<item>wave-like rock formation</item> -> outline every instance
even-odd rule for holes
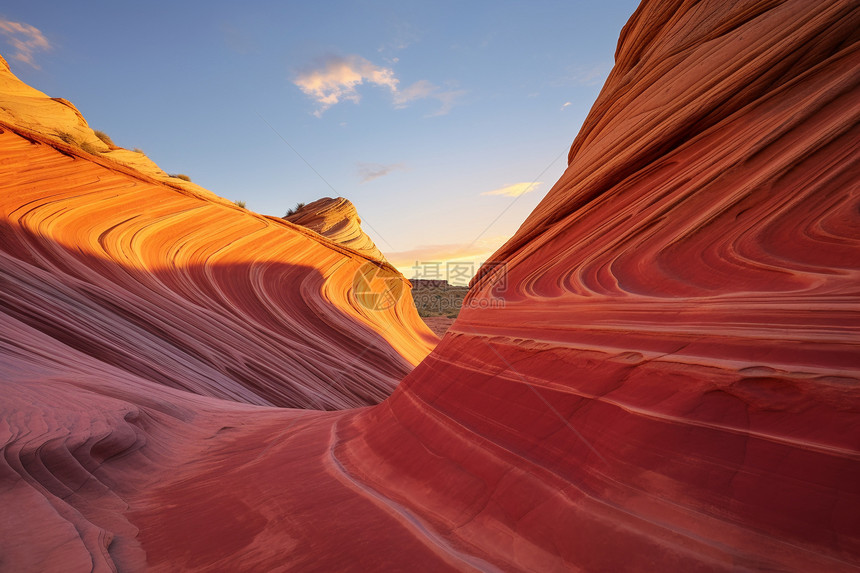
[[[174,348],[215,344],[246,320],[252,330],[278,316],[331,315],[328,290],[311,297],[282,294],[265,278],[279,266],[263,255],[247,254],[256,264],[236,270],[232,259],[253,246],[245,240],[232,256],[212,252],[208,232],[243,237],[273,221],[248,215],[225,220],[226,206],[202,206],[177,193],[149,201],[160,188],[8,131],[1,136],[3,164],[15,179],[0,195],[20,194],[15,208],[5,207],[2,333],[0,504],[0,554],[10,570],[301,571],[365,570],[684,571],[852,571],[860,568],[860,184],[860,104],[860,7],[849,1],[646,0],[621,33],[614,69],[572,148],[568,170],[496,259],[504,263],[478,277],[466,308],[438,346],[381,405],[338,412],[276,409],[221,400],[200,389],[213,383],[173,358]],[[335,334],[353,323],[339,322],[318,337],[335,337],[333,348],[305,355],[308,370],[345,351],[343,364],[359,368],[378,363]],[[352,260],[308,247],[296,262],[328,277]],[[211,321],[200,335],[181,330],[190,310]],[[156,330],[143,322],[152,312],[169,313]],[[296,235],[290,253],[322,238]],[[141,194],[126,211],[112,196]],[[78,343],[84,336],[102,341],[97,353]],[[190,389],[160,378],[176,370]],[[281,249],[284,231],[262,241]],[[199,351],[200,367],[219,358]],[[259,380],[284,373],[273,364]],[[227,310],[237,318],[216,329]],[[45,184],[61,172],[65,186]],[[290,331],[279,323],[266,332]]]
[[[304,206],[292,215],[288,215],[284,219],[292,223],[306,227],[336,242],[347,246],[371,258],[382,261],[386,261],[385,257],[378,249],[373,241],[361,228],[361,220],[355,207],[349,200],[341,197],[333,198],[325,197]]]
[[[55,147],[59,144],[7,127],[0,136],[0,270],[0,310],[17,325],[4,331],[4,339],[12,342],[24,326],[46,334],[66,347],[155,382],[199,394],[254,404],[323,409],[341,409],[377,403],[390,395],[399,380],[427,354],[436,340],[417,315],[407,294],[391,307],[376,309],[360,300],[352,285],[363,264],[378,269],[408,292],[408,282],[393,269],[290,224],[181,192],[106,160],[86,160],[74,146]],[[45,356],[43,361],[64,362],[62,351]]]

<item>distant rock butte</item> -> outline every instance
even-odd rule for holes
[[[404,355],[420,359],[415,310],[398,303],[379,320],[355,307],[347,278],[364,259],[356,252],[296,227],[184,195],[9,129],[0,135],[0,190],[5,226],[0,234],[0,404],[2,424],[0,555],[9,571],[338,571],[509,571],[856,571],[860,565],[860,184],[860,48],[860,8],[855,1],[647,0],[621,32],[614,68],[573,145],[567,171],[513,238],[492,259],[506,262],[505,307],[468,304],[436,349],[378,406],[334,412],[277,409],[224,400],[222,387],[249,396],[255,385],[311,397],[337,386],[344,396],[408,369]],[[478,303],[495,295],[491,277],[478,275],[467,302]],[[255,384],[229,386],[230,367]]]
[[[387,262],[384,256],[378,249],[372,240],[361,228],[361,220],[354,205],[348,200],[341,197],[334,198],[325,197],[304,206],[294,214],[283,217],[287,221],[308,228],[336,242],[347,246],[354,250],[374,259]]]

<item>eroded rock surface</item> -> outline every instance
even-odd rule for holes
[[[361,220],[355,207],[350,201],[342,197],[334,198],[325,197],[304,206],[292,215],[285,216],[285,220],[312,230],[336,242],[347,246],[371,258],[382,261],[387,261],[371,239],[363,230],[361,226]]]
[[[228,385],[215,375],[230,349],[256,335],[262,345],[246,365],[256,383],[274,393],[301,387],[321,392],[338,368],[354,368],[342,390],[366,389],[422,356],[406,336],[418,317],[399,304],[378,321],[355,310],[344,280],[359,255],[275,222],[184,196],[8,131],[0,135],[4,169],[0,362],[2,373],[1,554],[11,570],[277,571],[294,570],[854,571],[860,564],[860,309],[859,69],[860,9],[854,1],[644,1],[621,34],[614,69],[571,149],[569,168],[512,240],[493,259],[506,261],[503,293],[494,274],[480,278],[470,293],[473,302],[501,296],[505,306],[467,305],[440,345],[379,406],[339,412],[276,409],[227,401],[212,388],[259,395],[247,385]],[[284,342],[269,332],[311,332],[304,340]],[[287,276],[305,285],[298,293],[277,288]]]

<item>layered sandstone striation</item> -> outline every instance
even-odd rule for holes
[[[429,352],[436,340],[415,312],[406,293],[392,308],[374,309],[358,300],[352,284],[363,264],[379,267],[408,293],[408,282],[394,269],[300,227],[167,186],[140,173],[18,127],[0,124],[0,215],[0,310],[20,327],[36,329],[67,347],[149,380],[194,393],[253,404],[337,410],[376,403],[388,396],[402,377]],[[43,360],[63,363],[62,353],[52,353]],[[18,328],[9,328],[4,336],[13,342]]]
[[[377,323],[353,307],[341,273],[361,256],[312,232],[178,193],[44,141],[5,130],[0,137],[4,161],[0,354],[3,439],[0,553],[10,570],[318,570],[853,571],[860,567],[860,305],[860,170],[856,151],[860,146],[860,8],[853,2],[647,0],[620,34],[615,66],[571,150],[569,168],[520,230],[498,253],[506,275],[481,274],[470,292],[472,302],[502,298],[505,306],[469,304],[435,350],[378,406],[338,412],[275,409],[220,399],[218,379],[206,373],[220,358],[207,348],[228,349],[254,334],[271,346],[298,321],[319,345],[289,354],[307,370],[284,381],[286,364],[254,378],[275,388],[309,384],[317,392],[338,364],[367,372],[339,384],[350,392],[407,354],[416,317],[398,304]],[[297,293],[274,286],[297,273],[313,285]],[[361,345],[382,338],[390,321],[401,334],[367,351]],[[272,363],[274,349],[266,345],[255,357]]]
[[[465,308],[440,345],[400,386],[392,399],[340,432],[339,462],[380,495],[406,505],[475,554],[506,568],[612,570],[850,570],[860,565],[860,203],[860,98],[860,7],[854,2],[652,2],[644,2],[621,33],[614,69],[572,147],[567,171],[512,239],[493,258],[506,262],[505,308]],[[494,296],[498,277],[489,273],[471,287],[473,301]],[[447,487],[422,489],[419,484],[443,480]],[[414,450],[433,452],[419,464]]]
[[[284,411],[271,406],[329,410],[375,404],[390,395],[399,380],[427,354],[437,340],[418,317],[408,295],[408,283],[393,267],[296,225],[252,213],[210,194],[156,177],[47,132],[69,133],[71,123],[87,134],[86,124],[77,114],[52,116],[50,104],[38,95],[21,96],[20,84],[12,84],[11,93],[0,95],[6,115],[0,121],[0,442],[4,456],[0,462],[0,570],[18,571],[142,570],[147,566],[137,527],[127,517],[132,497],[158,485],[192,462],[237,428],[260,425],[274,413],[280,425]],[[397,282],[403,295],[393,306],[371,307],[355,289],[355,278],[369,264],[386,282]],[[41,123],[25,121],[29,113]]]
[[[325,197],[305,205],[294,214],[283,217],[287,221],[310,229],[331,240],[344,245],[369,257],[381,261],[387,261],[371,239],[363,230],[361,226],[361,220],[355,207],[349,200],[341,197],[333,198]]]

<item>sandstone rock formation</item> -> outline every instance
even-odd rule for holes
[[[358,370],[379,368],[380,345],[370,361],[348,340],[386,331],[384,325],[350,310],[340,269],[358,263],[314,236],[266,220],[187,197],[63,149],[3,132],[3,277],[0,350],[2,427],[0,554],[8,570],[301,571],[365,570],[694,571],[852,571],[860,567],[860,354],[858,349],[860,254],[860,101],[860,6],[847,0],[786,1],[645,0],[621,33],[614,69],[574,143],[566,173],[495,259],[505,261],[506,290],[499,294],[498,270],[480,275],[469,295],[475,301],[502,294],[505,308],[466,307],[442,342],[380,406],[336,412],[275,409],[213,398],[205,372],[195,377],[180,353],[218,360],[205,347],[230,348],[230,330],[251,324],[242,334],[287,332],[285,315],[310,329],[313,315],[331,319],[314,352],[293,354],[307,369],[292,381],[325,379],[339,358]],[[311,279],[310,293],[282,294],[270,280],[297,272]],[[384,320],[401,322],[401,350],[413,318],[398,304]],[[288,235],[301,254],[274,257]],[[241,258],[249,232],[259,236],[259,250]],[[193,314],[205,322],[197,335],[181,325]],[[125,211],[116,195],[141,196]],[[175,370],[189,389],[162,380]],[[258,377],[261,383],[283,373],[274,366]],[[146,323],[151,312],[177,319]],[[333,318],[329,300],[351,320]],[[99,340],[98,353],[78,341]]]
[[[347,199],[341,197],[333,198],[325,197],[304,206],[294,214],[283,217],[287,221],[310,229],[336,242],[347,246],[354,250],[374,259],[387,262],[384,256],[378,249],[372,240],[361,228],[361,220],[354,205]]]
[[[83,116],[73,104],[64,98],[53,98],[20,81],[11,71],[5,59],[0,56],[0,122],[46,138],[50,142],[61,147],[67,145],[115,164],[132,169],[136,172],[181,190],[188,194],[204,198],[212,202],[229,205],[233,203],[191,182],[174,177],[163,171],[143,153],[108,144],[96,135]]]
[[[355,274],[364,264],[382,265],[356,252],[273,217],[266,217],[169,187],[138,172],[29,131],[0,123],[0,211],[3,217],[0,226],[0,304],[12,341],[24,327],[49,336],[55,343],[154,382],[200,394],[254,404],[324,409],[338,409],[378,403],[391,393],[399,380],[429,352],[436,340],[417,315],[407,294],[391,309],[373,310],[359,302],[352,287]],[[64,353],[58,349],[37,362],[65,363]],[[408,293],[408,282],[391,267],[382,267]]]

